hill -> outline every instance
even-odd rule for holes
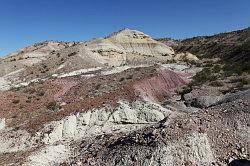
[[[65,166],[72,165],[78,166],[85,165],[204,165],[224,165],[236,162],[249,162],[249,136],[250,106],[249,73],[240,68],[241,73],[227,73],[228,63],[235,65],[244,61],[248,63],[247,52],[249,48],[245,43],[249,40],[246,36],[248,30],[223,34],[216,36],[194,38],[180,41],[160,39],[156,40],[140,31],[127,29],[123,29],[106,37],[83,42],[65,42],[47,41],[27,47],[1,59],[0,66],[0,165],[48,166],[59,165]],[[238,54],[232,54],[239,48],[245,48]]]

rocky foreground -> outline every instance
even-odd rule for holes
[[[250,102],[249,75],[246,71],[240,75],[232,75],[223,77],[225,72],[223,67],[213,76],[220,79],[214,80],[201,80],[204,71],[213,71],[219,67],[211,66],[207,69],[209,64],[207,59],[203,59],[200,54],[195,55],[187,52],[183,44],[172,42],[171,46],[155,40],[142,32],[126,29],[106,37],[86,42],[44,42],[23,49],[0,60],[0,165],[23,165],[27,166],[74,165],[170,165],[220,165],[249,164],[250,134]],[[217,62],[217,57],[210,59]]]

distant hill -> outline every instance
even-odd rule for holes
[[[220,60],[219,64],[225,64],[225,70],[229,70],[234,69],[239,73],[250,72],[250,28],[246,28],[241,30],[218,34],[210,36],[201,36],[185,39],[180,41],[167,38],[158,39],[158,41],[164,42],[167,45],[171,45],[176,52],[189,52],[196,55],[199,59],[208,58],[208,59],[219,58]]]
[[[222,33],[210,36],[200,36],[187,39],[180,41],[166,39],[165,42],[167,41],[169,42],[171,41],[175,43],[174,45],[174,49],[178,52],[188,51],[201,57],[208,58],[214,58],[231,59],[235,61],[242,61],[249,60],[250,54],[249,56],[250,50],[249,52],[250,40],[250,28],[246,28],[246,29],[235,31],[224,33]],[[159,39],[160,41],[164,41],[163,39]]]

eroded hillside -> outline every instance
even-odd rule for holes
[[[249,160],[250,138],[249,128],[250,116],[250,94],[248,81],[249,73],[221,77],[224,67],[211,65],[211,61],[219,62],[215,58],[205,59],[202,53],[188,50],[171,40],[171,45],[158,41],[139,31],[124,29],[106,37],[84,42],[45,42],[25,48],[4,58],[0,62],[0,165],[28,165],[32,166],[69,165],[199,165],[226,165],[239,159]],[[218,42],[235,41],[235,36],[231,35]],[[217,80],[209,80],[207,76],[213,77],[214,72]],[[238,85],[241,79],[245,79],[243,85]],[[238,43],[230,43],[237,48]],[[195,39],[189,43],[196,43]],[[222,71],[216,73],[216,69]],[[203,40],[198,42],[203,44]]]

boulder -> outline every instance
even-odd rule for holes
[[[231,93],[221,96],[208,96],[210,95],[202,96],[193,96],[192,92],[184,95],[184,99],[186,106],[193,107],[202,108],[206,108],[217,105],[228,102],[231,102],[242,97],[246,97],[250,98],[250,90],[245,90],[247,91],[240,91],[235,93]]]

